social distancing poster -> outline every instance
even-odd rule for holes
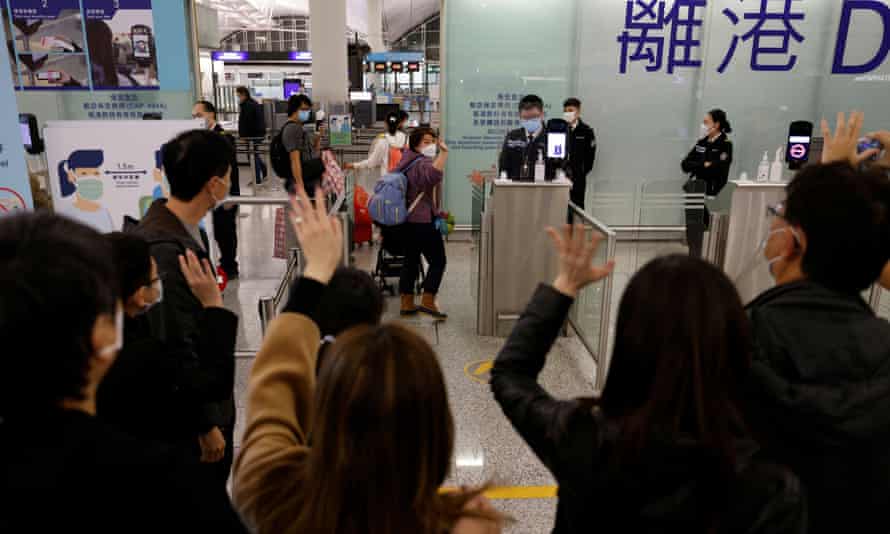
[[[140,220],[154,200],[169,196],[169,186],[163,169],[162,146],[181,132],[202,127],[200,121],[71,121],[49,122],[45,130],[51,192],[56,213],[71,217],[104,233],[122,229],[125,215]]]

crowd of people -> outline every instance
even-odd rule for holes
[[[199,222],[230,194],[234,158],[231,142],[207,129],[182,133],[162,149],[171,198],[157,200],[136,228],[104,236],[66,217],[40,212],[0,217],[0,338],[5,341],[0,390],[1,532],[59,531],[84,526],[99,532],[417,533],[496,534],[512,521],[485,499],[486,486],[440,491],[454,459],[455,429],[445,379],[434,349],[420,336],[399,324],[381,324],[383,298],[367,273],[340,267],[344,229],[329,214],[320,188],[313,198],[297,183],[288,214],[307,261],[281,313],[269,327],[249,376],[245,433],[239,454],[233,458],[235,315],[225,309]],[[593,264],[599,240],[576,227],[549,229],[560,264],[556,280],[540,286],[493,364],[491,389],[506,417],[560,484],[555,532],[720,532],[759,533],[886,532],[890,525],[882,506],[890,494],[890,324],[876,316],[860,294],[876,282],[890,288],[890,157],[856,151],[863,117],[858,113],[825,134],[824,164],[805,167],[788,186],[785,202],[768,208],[771,227],[760,252],[778,284],[745,307],[724,272],[690,255],[657,258],[633,276],[620,302],[608,381],[600,397],[557,400],[537,381],[579,291],[611,274],[615,263]],[[430,130],[417,129],[398,166],[417,169],[412,195],[432,195],[449,152]],[[435,257],[443,246],[427,234],[429,206],[409,222],[429,247],[412,252]],[[445,251],[430,271],[421,308],[433,316]],[[871,136],[890,146],[890,131]]]

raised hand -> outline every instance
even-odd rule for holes
[[[573,226],[565,225],[561,232],[549,227],[547,231],[554,243],[555,248],[559,256],[559,273],[553,285],[556,290],[574,299],[584,287],[608,277],[614,269],[615,264],[614,260],[610,260],[604,265],[594,265],[592,261],[597,249],[604,236],[595,231],[590,240],[585,239],[586,229],[580,225]]]
[[[343,232],[341,224],[337,216],[328,216],[324,193],[318,187],[314,205],[304,190],[299,190],[296,196],[291,198],[292,211],[291,216],[291,222],[298,238],[300,246],[306,260],[306,266],[303,276],[325,284],[329,282],[342,260],[343,238]]]

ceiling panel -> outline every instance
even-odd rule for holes
[[[241,28],[252,29],[268,29],[273,26],[272,16],[305,14],[309,13],[309,0],[197,0],[198,3],[217,9],[220,14],[220,27],[225,30]],[[440,0],[382,0],[387,32],[387,39],[394,40],[439,11]],[[350,29],[362,33],[367,33],[367,0],[347,0],[347,24]]]

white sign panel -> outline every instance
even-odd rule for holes
[[[125,215],[140,220],[153,201],[169,195],[169,188],[162,168],[161,147],[181,132],[202,127],[201,121],[54,121],[48,123],[44,133],[52,196],[56,213],[74,218],[104,233],[121,230]]]

